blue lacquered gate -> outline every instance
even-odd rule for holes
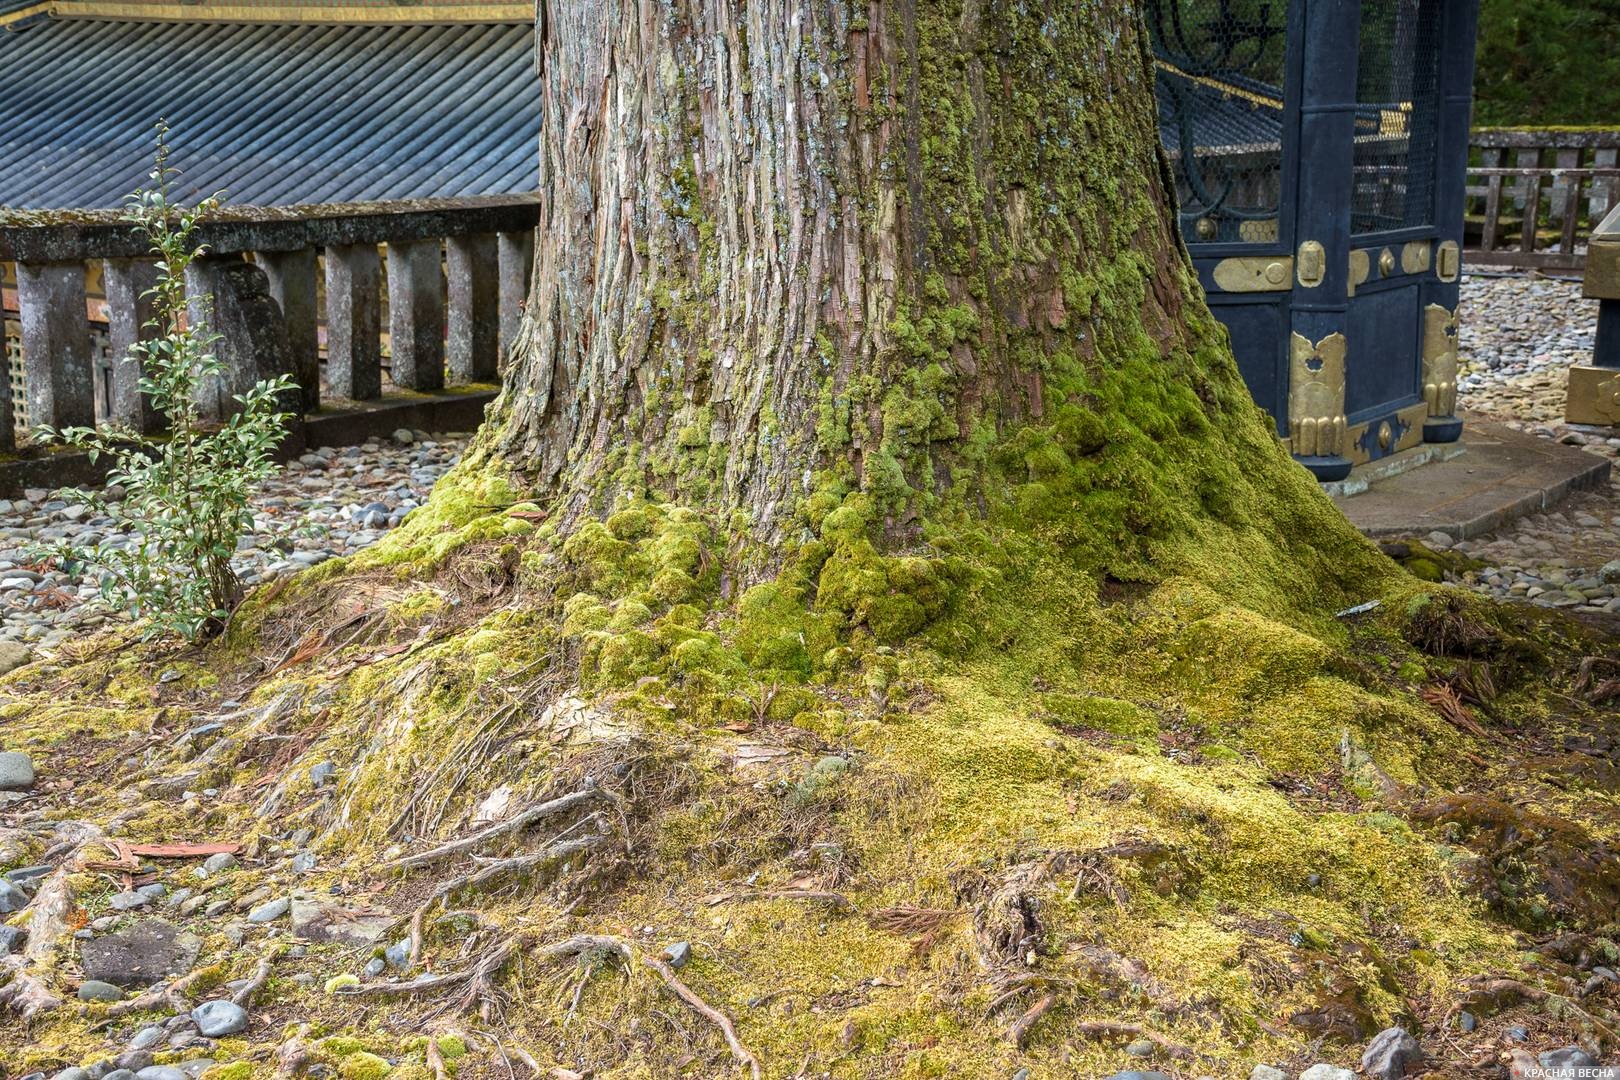
[[[1455,317],[1477,1],[1439,0],[1148,0],[1146,11],[1155,51],[1162,140],[1176,176],[1182,228],[1214,312],[1228,326],[1239,365],[1256,400],[1271,413],[1296,457],[1322,479],[1342,479],[1353,466],[1417,446],[1457,439]]]

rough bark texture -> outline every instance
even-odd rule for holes
[[[1135,13],[1121,2],[1045,10],[999,1],[846,4],[821,0],[774,0],[741,6],[722,0],[546,0],[540,7],[538,49],[544,84],[542,167],[546,191],[532,292],[500,411],[502,453],[547,489],[590,501],[609,477],[752,514],[756,535],[770,537],[815,470],[846,462],[863,487],[883,492],[891,523],[943,485],[984,416],[997,428],[1044,414],[1043,360],[1056,347],[1089,356],[1102,321],[1148,325],[1167,346],[1187,289],[1163,186],[1154,127],[1152,78]],[[1096,296],[1079,279],[1129,250],[1154,280],[1147,309],[1070,311]]]

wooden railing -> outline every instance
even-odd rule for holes
[[[1620,131],[1581,129],[1478,129],[1472,134],[1465,215],[1465,261],[1476,264],[1575,271],[1583,269],[1589,232],[1620,199]]]
[[[300,388],[298,406],[308,415],[326,398],[352,402],[374,401],[389,391],[436,391],[450,384],[494,383],[526,293],[539,200],[532,196],[277,208],[226,208],[201,225],[197,238],[209,252],[188,271],[187,292],[198,301],[195,311],[220,338],[215,349],[227,372],[201,402],[206,415],[222,416],[232,408],[231,397],[261,378],[290,373]],[[161,427],[138,391],[139,369],[124,359],[152,316],[144,294],[157,272],[144,239],[115,212],[0,212],[0,269],[3,273],[10,380],[0,380],[0,453],[16,449],[35,425],[71,426],[107,423],[150,432]]]

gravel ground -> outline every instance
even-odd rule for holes
[[[395,525],[425,498],[433,483],[457,460],[467,438],[463,432],[436,436],[400,429],[392,439],[341,448],[322,447],[302,456],[270,481],[253,501],[255,532],[243,538],[234,564],[246,583],[254,584],[367,547]],[[46,491],[32,490],[22,499],[0,502],[0,641],[32,642],[47,650],[72,636],[123,616],[101,604],[95,582],[36,562],[29,549],[68,538],[79,545],[115,545],[126,539],[107,517],[89,517],[84,508]]]
[[[459,456],[467,436],[401,432],[394,438],[341,449],[320,448],[291,463],[254,501],[255,533],[245,539],[235,564],[250,585],[363,548],[397,525]],[[1485,275],[1467,273],[1462,282],[1460,402],[1465,412],[1485,416],[1610,457],[1620,456],[1620,433],[1561,423],[1567,366],[1591,357],[1597,302],[1581,298],[1579,283],[1523,274]],[[1432,546],[1454,547],[1487,564],[1462,578],[1470,587],[1508,599],[1551,606],[1620,612],[1620,468],[1619,464],[1607,490],[1576,495],[1552,512],[1528,516],[1494,533],[1453,544],[1443,533],[1426,538]],[[94,584],[31,560],[29,545],[70,538],[82,543],[116,543],[106,518],[95,518],[51,492],[29,491],[26,498],[0,502],[0,641],[27,641],[46,648],[122,615],[100,604]]]
[[[1498,275],[1469,274],[1463,279],[1458,343],[1464,367],[1459,382],[1460,404],[1464,409],[1611,459],[1620,456],[1620,433],[1608,429],[1570,426],[1562,422],[1568,366],[1590,361],[1598,302],[1580,297],[1580,283],[1524,274]],[[1549,606],[1620,612],[1620,465],[1619,461],[1606,489],[1576,494],[1550,512],[1526,516],[1493,533],[1455,544],[1455,548],[1485,563],[1486,569],[1463,576],[1470,587],[1505,598]],[[1449,540],[1441,534],[1432,539],[1440,547]]]

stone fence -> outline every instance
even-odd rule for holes
[[[308,423],[319,417],[363,413],[385,421],[390,404],[421,425],[423,398],[458,386],[479,389],[477,411],[491,395],[526,294],[538,197],[501,197],[279,208],[223,208],[200,226],[196,237],[208,250],[188,271],[187,293],[198,300],[192,314],[221,337],[214,349],[226,369],[217,386],[206,387],[201,402],[205,415],[221,418],[231,410],[231,397],[259,379],[289,373],[301,388],[295,407]],[[13,377],[0,383],[0,454],[25,446],[33,425],[74,426],[109,423],[150,432],[162,429],[138,389],[139,369],[123,360],[153,315],[146,293],[158,273],[145,239],[116,212],[0,211],[0,267],[6,271],[8,349]]]

